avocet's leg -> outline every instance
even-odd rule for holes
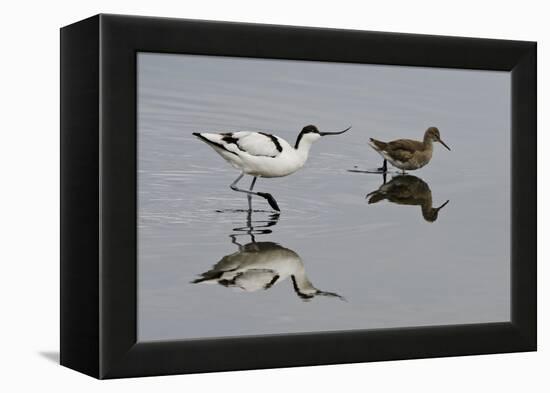
[[[249,211],[252,211],[252,203],[251,205],[252,196],[249,194],[247,194],[248,205],[249,207]],[[256,175],[255,177],[253,177],[252,183],[251,183],[249,191],[252,191],[254,187],[255,183],[257,179]]]
[[[237,178],[230,186],[231,189],[235,189],[236,188],[236,184],[243,178],[244,174],[244,172],[242,172]]]
[[[232,243],[238,246],[238,247],[240,251],[243,247],[243,245],[237,241],[237,236],[234,234],[232,234],[228,236],[232,239],[231,241]]]
[[[249,209],[247,213],[247,226],[248,230],[247,233],[249,234],[252,243],[256,243],[256,238],[255,240],[254,232],[255,228],[252,225],[252,217],[251,200],[251,196],[249,193],[247,196],[249,203]]]
[[[256,195],[262,197],[267,200],[267,201],[271,207],[277,211],[281,211],[276,201],[271,194],[267,193],[259,192],[254,192],[249,190],[245,190],[241,189],[236,186],[239,181],[241,180],[244,175],[244,172],[239,175],[239,176],[230,186],[231,189],[238,192],[241,192],[245,193],[249,195]]]
[[[378,171],[380,171],[384,173],[388,172],[387,171],[387,161],[388,160],[384,159],[382,167],[378,168]]]

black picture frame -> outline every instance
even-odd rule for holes
[[[536,351],[536,228],[536,88],[536,42],[530,42],[294,27],[100,14],[61,29],[61,364],[97,378],[110,378],[329,364],[526,351]],[[511,191],[511,322],[496,323],[281,335],[139,343],[136,338],[136,52],[156,52],[341,62],[512,71]]]

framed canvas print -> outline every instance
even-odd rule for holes
[[[107,378],[527,351],[536,350],[536,43],[527,42],[107,15],[98,15],[61,29],[61,364],[97,378]]]

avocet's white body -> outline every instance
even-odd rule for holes
[[[235,168],[249,175],[267,178],[283,177],[291,174],[302,168],[307,160],[312,143],[321,137],[316,133],[310,133],[303,136],[297,148],[293,147],[285,140],[277,136],[258,132],[241,131],[232,133],[199,133],[199,138],[206,142],[229,163]]]
[[[241,174],[229,187],[235,191],[246,193],[249,197],[255,195],[265,198],[272,208],[279,211],[279,206],[271,194],[252,191],[257,177],[271,178],[287,176],[295,172],[303,166],[307,160],[311,144],[325,135],[337,135],[346,132],[350,127],[342,131],[334,132],[320,132],[313,124],[303,128],[293,146],[283,139],[274,135],[261,132],[244,131],[227,133],[192,133],[208,144],[229,163],[235,168],[240,170]],[[236,186],[245,173],[254,177],[250,190],[243,190]]]

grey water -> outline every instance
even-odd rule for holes
[[[138,336],[141,341],[371,329],[510,321],[510,73],[503,72],[167,54],[138,53]],[[323,131],[336,131],[352,125],[352,129],[343,135],[325,137],[314,144],[303,169],[285,178],[259,179],[254,190],[272,193],[282,210],[277,215],[263,199],[254,197],[249,212],[247,197],[227,187],[240,174],[205,144],[193,136],[191,132],[255,130],[274,133],[293,144],[300,130],[311,123]],[[395,197],[388,200],[375,193],[383,183],[382,175],[363,173],[383,164],[381,158],[366,144],[369,137],[385,140],[401,138],[420,139],[428,126],[437,126],[452,152],[435,143],[432,162],[403,180],[393,173],[386,180]],[[423,214],[422,204],[438,207],[449,201],[437,214]],[[248,186],[251,178],[246,176],[239,185]]]

